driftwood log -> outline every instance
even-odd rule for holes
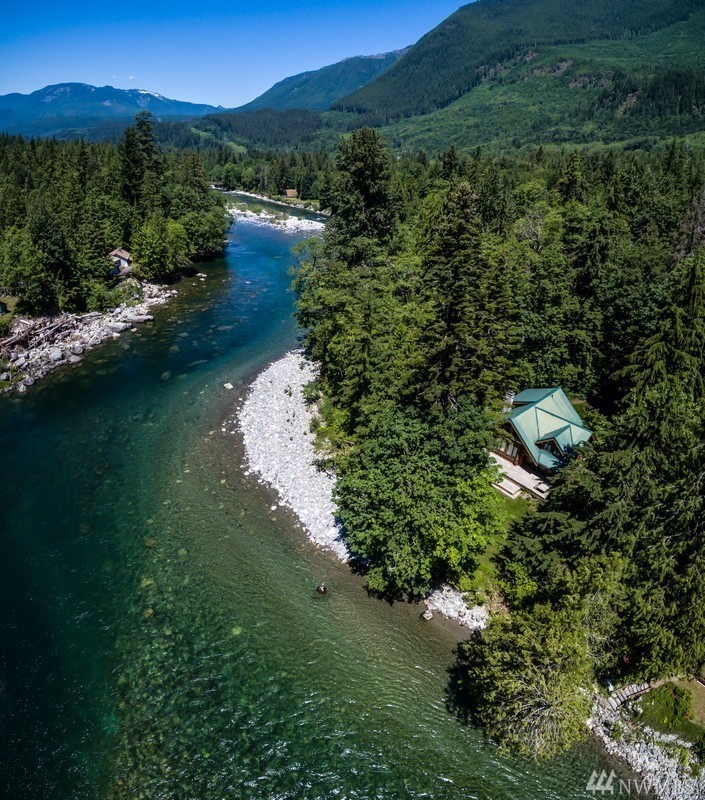
[[[0,341],[0,350],[9,353],[11,349],[19,347],[27,349],[43,344],[52,342],[54,338],[77,325],[77,318],[70,314],[63,314],[60,318],[42,319],[32,322],[20,320],[11,336]]]

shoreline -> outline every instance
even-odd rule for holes
[[[328,211],[321,211],[314,209],[308,207],[302,203],[290,203],[273,199],[267,196],[241,190],[229,190],[213,185],[211,187],[225,194],[246,197],[269,203],[285,208],[305,211],[329,218],[332,214]]]
[[[315,366],[304,358],[302,351],[293,351],[266,367],[253,381],[239,410],[227,422],[232,431],[240,430],[246,456],[242,466],[245,476],[255,475],[259,482],[276,492],[279,503],[271,508],[285,507],[294,512],[309,539],[318,547],[328,550],[345,563],[354,557],[345,541],[344,532],[335,518],[335,506],[332,496],[336,477],[315,467],[316,456],[310,424],[316,412],[304,402],[302,390],[316,375]],[[634,724],[622,708],[615,710],[598,700],[587,723],[592,735],[607,755],[625,765],[661,800],[703,800],[705,792],[704,782],[688,775],[675,758],[668,754],[657,734]],[[469,607],[459,591],[443,585],[423,600],[428,611],[437,612],[465,627],[470,632],[485,628],[489,614],[485,607]],[[629,736],[620,737],[619,730],[629,730]],[[620,784],[615,775],[613,781],[618,793]]]
[[[322,233],[325,228],[325,222],[305,219],[295,215],[288,215],[284,218],[280,218],[277,214],[264,210],[257,213],[248,209],[229,206],[228,211],[234,220],[239,220],[261,226],[271,226],[288,233],[296,233],[305,232],[313,235]]]
[[[301,351],[292,351],[263,370],[250,386],[246,399],[233,419],[227,421],[240,430],[245,448],[245,475],[257,474],[260,483],[274,490],[279,498],[279,504],[292,510],[302,525],[309,539],[317,546],[330,551],[341,561],[347,562],[355,557],[345,540],[344,531],[335,517],[336,507],[333,498],[335,476],[316,467],[317,454],[314,448],[311,422],[316,412],[304,402],[303,388],[316,377],[316,367],[305,359]],[[439,586],[424,601],[428,620],[437,612],[472,631],[485,627],[489,614],[485,607],[467,605],[461,593],[449,586]]]
[[[44,317],[19,318],[14,321],[10,335],[3,342],[11,342],[0,349],[7,359],[7,368],[3,370],[0,379],[10,384],[0,389],[0,394],[15,391],[23,393],[56,368],[66,365],[81,363],[83,354],[107,340],[118,339],[123,332],[136,329],[136,325],[151,322],[154,318],[147,312],[154,306],[162,305],[178,293],[174,289],[150,283],[140,283],[140,300],[132,306],[124,303],[111,311],[80,314],[61,313],[57,315]]]
[[[667,746],[684,745],[676,737],[659,734],[648,727],[637,725],[622,707],[615,709],[609,707],[602,697],[594,705],[591,718],[588,722],[589,729],[608,755],[626,765],[632,772],[640,777],[639,781],[633,779],[627,784],[638,794],[650,793],[662,800],[702,800],[705,796],[705,780],[688,774],[687,767],[681,766],[676,756],[669,754]],[[618,794],[622,793],[620,781],[614,778],[614,791]],[[610,779],[605,773],[605,781]]]

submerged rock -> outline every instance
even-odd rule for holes
[[[125,331],[131,327],[130,322],[109,322],[105,325],[106,329],[115,333],[120,333]]]

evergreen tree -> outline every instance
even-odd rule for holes
[[[456,680],[452,688],[455,702],[471,709],[475,721],[483,726],[488,735],[506,748],[537,759],[546,759],[585,739],[588,732],[586,721],[590,714],[592,702],[592,676],[589,649],[578,615],[570,611],[557,612],[548,606],[537,606],[529,613],[516,614],[511,619],[498,615],[493,617],[488,628],[460,646],[461,658],[455,671]]]
[[[442,205],[432,210],[421,232],[423,252],[422,281],[429,308],[429,319],[423,340],[424,359],[415,379],[415,387],[425,402],[430,404],[453,405],[460,396],[466,395],[481,406],[505,388],[512,377],[512,356],[517,343],[516,323],[510,288],[502,269],[489,269],[482,252],[481,223],[477,208],[477,199],[467,183],[461,183],[449,191]]]

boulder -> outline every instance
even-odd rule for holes
[[[64,356],[63,352],[60,348],[56,347],[52,347],[49,351],[48,355],[49,359],[53,362],[58,362],[62,360]]]
[[[131,327],[130,323],[124,322],[120,322],[116,321],[106,323],[105,328],[109,331],[115,333],[120,333],[130,328]]]
[[[150,322],[154,319],[152,315],[144,314],[130,314],[124,316],[125,322],[131,325],[142,323]]]

